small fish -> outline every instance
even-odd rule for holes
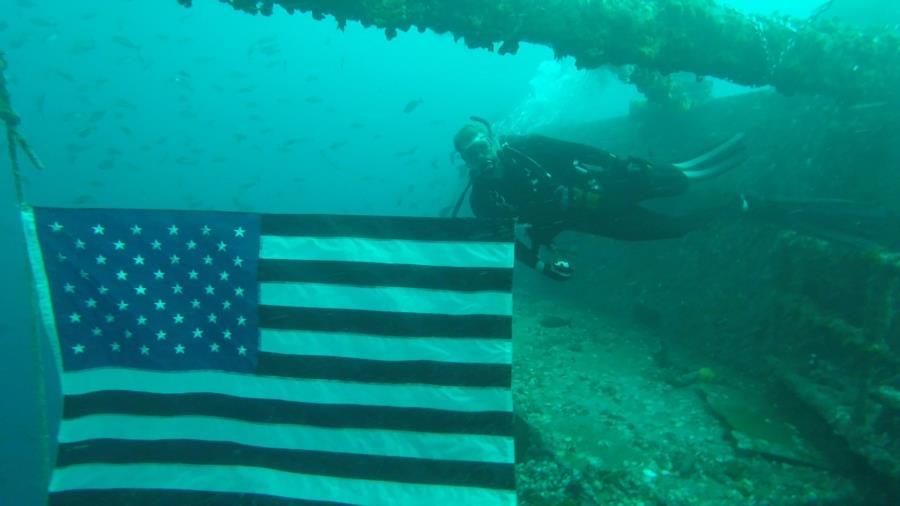
[[[423,103],[423,99],[415,99],[407,103],[403,110],[404,113],[408,114],[412,112],[416,109]]]
[[[28,21],[35,26],[43,28],[54,28],[58,25],[54,22],[46,19],[40,18],[32,18]]]
[[[123,99],[119,99],[114,103],[114,107],[125,109],[134,110],[138,109],[137,108],[134,104],[127,100]]]
[[[0,21],[0,32],[1,32],[5,31],[8,27],[8,23],[5,21]]]
[[[83,39],[83,40],[74,41],[68,53],[75,56],[84,54],[90,52],[94,50],[96,45],[93,39]]]
[[[413,155],[417,150],[419,146],[412,146],[411,148],[404,150],[396,152],[395,155],[397,157],[404,157]]]
[[[349,142],[345,140],[341,140],[343,141],[338,141],[331,143],[327,148],[333,150],[338,149],[344,146]]]
[[[76,132],[79,138],[85,138],[92,134],[95,130],[94,125],[87,125],[77,129]]]
[[[99,169],[104,170],[112,169],[115,165],[113,160],[109,159],[99,162],[98,167]]]
[[[316,96],[310,96],[305,99],[306,103],[313,104],[317,104],[322,103],[322,99],[320,97]]]
[[[141,51],[141,47],[126,37],[117,35],[112,37],[112,40],[116,43],[126,48],[139,52]]]
[[[87,119],[91,123],[96,123],[98,122],[105,116],[106,112],[104,111],[96,111]]]
[[[545,328],[559,328],[569,326],[571,325],[572,321],[570,318],[564,318],[556,316],[545,316],[539,321],[539,325]]]
[[[39,114],[43,117],[45,112],[45,108],[46,94],[42,92],[37,98],[35,104]]]
[[[61,70],[57,70],[56,72],[58,76],[59,76],[68,81],[73,83],[77,81],[76,80],[75,77],[71,74],[67,72]]]

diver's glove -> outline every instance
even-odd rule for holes
[[[537,271],[557,281],[566,281],[570,279],[574,273],[574,271],[568,261],[560,259],[548,264],[541,261],[537,262],[536,269]]]

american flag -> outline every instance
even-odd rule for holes
[[[287,215],[184,211],[27,208],[22,213],[43,324],[50,336],[61,381],[64,405],[58,433],[58,455],[49,488],[49,504],[147,504],[297,505],[354,504],[425,505],[448,504],[515,505],[511,391],[512,222],[359,216]]]

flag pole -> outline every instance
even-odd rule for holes
[[[38,442],[41,455],[41,478],[46,485],[50,472],[49,437],[49,426],[45,377],[45,360],[37,323],[39,316],[37,298],[35,291],[35,273],[26,254],[26,266],[30,311],[29,327],[32,355],[35,368],[35,383],[37,391]],[[20,148],[36,169],[44,169],[43,165],[17,128],[21,118],[13,111],[5,74],[7,63],[4,52],[0,49],[0,119],[5,124],[8,150],[15,189],[17,206],[21,211],[27,207],[24,197],[24,181],[18,161],[18,150]]]

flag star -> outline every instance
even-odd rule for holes
[[[115,342],[114,342],[110,344],[112,351],[120,351],[120,347],[119,343]]]
[[[246,355],[246,349],[244,346],[240,346],[238,349],[239,356],[240,355]]]
[[[184,354],[185,347],[182,345],[180,344],[174,347],[174,349],[176,354]]]
[[[131,231],[133,235],[140,235],[142,231],[142,228],[136,224],[131,227]]]
[[[212,285],[207,285],[205,288],[205,293],[209,295],[215,294],[214,293],[214,287],[210,286]]]
[[[165,309],[166,303],[160,299],[154,303],[156,311],[157,310],[161,310]]]
[[[125,244],[123,241],[119,240],[118,240],[114,243],[113,243],[115,251],[116,250],[124,250],[125,246]]]
[[[141,255],[137,255],[133,260],[135,265],[145,265],[145,260]]]
[[[116,273],[117,280],[123,280],[123,281],[127,279],[127,274],[125,271],[121,270]]]
[[[89,275],[87,271],[83,270],[80,270],[79,275],[84,279],[88,279]]]
[[[227,281],[229,278],[229,274],[225,271],[224,271],[220,273],[220,280],[223,281]]]
[[[66,285],[64,285],[64,292],[69,293],[74,293],[74,289],[75,289],[74,285],[70,284],[71,283],[66,283]]]
[[[216,323],[217,321],[217,315],[213,314],[215,313],[210,313],[208,316],[208,321],[211,323]]]
[[[100,224],[98,224],[93,227],[92,227],[94,235],[104,235],[105,228]]]
[[[192,308],[196,309],[200,307],[200,301],[195,298],[196,299],[191,300],[190,303],[192,307]]]
[[[235,237],[245,237],[245,230],[241,227],[237,227],[239,228],[234,229]]]
[[[222,302],[223,308],[223,310],[226,310],[230,308],[231,306],[231,302],[227,300],[225,300]]]
[[[179,264],[180,262],[180,257],[177,257],[179,256],[173,254],[173,255],[170,256],[170,260],[171,264]]]
[[[111,314],[107,314],[105,317],[106,324],[107,323],[112,323],[115,321],[115,317]]]
[[[240,326],[244,326],[246,323],[246,318],[241,315],[242,316],[239,316],[237,320],[237,324]]]
[[[102,335],[102,330],[98,327],[94,327],[91,331],[94,336],[98,336]]]
[[[198,274],[195,270],[191,270],[188,274],[189,275],[189,279],[194,279],[194,280],[198,279]]]
[[[157,341],[158,340],[165,340],[167,336],[167,334],[165,331],[161,330],[159,330],[156,334]]]
[[[71,346],[75,354],[83,354],[84,350],[85,350],[85,346],[81,344],[76,344],[75,346]]]
[[[97,302],[95,299],[91,298],[90,298],[86,300],[85,303],[88,308],[94,308],[97,306]]]
[[[179,230],[177,226],[173,225],[168,228],[169,235],[177,235]]]
[[[211,230],[208,226],[204,225],[201,230],[202,231],[202,235],[207,236],[209,235]]]
[[[121,300],[117,305],[118,309],[121,311],[123,311],[127,309],[129,305],[128,303],[127,303],[123,300]]]
[[[105,265],[107,261],[106,257],[105,257],[102,255],[98,255],[96,258],[96,263],[99,265]]]
[[[100,285],[98,288],[98,292],[102,295],[104,295],[109,292],[109,288],[104,285]]]
[[[152,249],[155,250],[161,250],[161,248],[162,244],[157,240],[154,240],[151,244]]]
[[[206,255],[203,259],[205,265],[211,265],[213,260],[209,255]]]
[[[218,251],[222,252],[225,251],[227,245],[223,242],[225,241],[220,241],[217,245]]]
[[[67,258],[66,256],[61,253],[58,253],[57,256],[58,261],[63,262],[61,261],[65,261]]]
[[[183,291],[183,287],[179,284],[177,284],[172,287],[172,289],[174,294],[181,294]]]
[[[232,336],[232,334],[230,330],[227,329],[223,331],[223,338],[227,340],[230,340]]]
[[[79,239],[78,238],[75,242],[75,248],[78,249],[85,249],[86,245],[87,244],[83,241]]]
[[[186,245],[188,250],[192,250],[196,249],[197,243],[192,240],[191,240],[186,243]]]
[[[158,270],[153,273],[154,277],[154,279],[159,280],[163,279],[165,277],[165,273],[158,269]]]
[[[149,355],[149,349],[146,345],[142,345],[140,349],[142,355]]]
[[[81,316],[77,313],[73,312],[69,317],[70,323],[80,323],[81,321]]]
[[[55,221],[55,222],[49,225],[49,226],[53,232],[60,232],[64,227],[57,221]]]
[[[173,320],[175,324],[180,324],[184,322],[184,318],[179,312],[178,314],[174,315]]]
[[[193,332],[193,337],[196,338],[202,338],[203,334],[203,332],[201,329],[197,328],[195,328]]]
[[[126,330],[124,334],[124,335],[126,339],[131,339],[129,338],[133,337],[133,333],[130,330]]]
[[[240,287],[234,288],[235,296],[240,297],[242,297],[244,294],[244,289]]]
[[[142,285],[137,285],[139,286],[135,287],[135,291],[137,295],[145,295],[146,293],[146,287],[145,287]]]
[[[210,350],[213,352],[218,352],[219,350],[219,345],[215,343],[212,343],[210,346]]]
[[[241,257],[237,256],[238,257],[235,257],[233,261],[235,266],[240,267],[241,267],[243,263],[243,259]]]
[[[137,325],[142,326],[146,325],[147,321],[147,318],[142,315],[139,315],[137,319]]]

